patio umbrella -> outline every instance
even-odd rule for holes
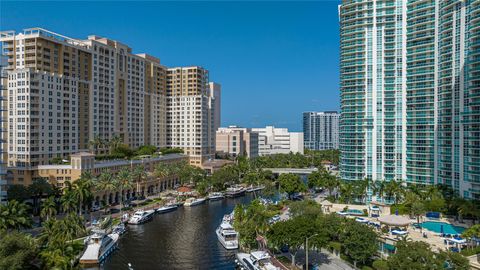
[[[398,215],[398,210],[399,209],[395,210],[395,215],[399,216]]]

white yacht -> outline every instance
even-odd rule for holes
[[[263,251],[255,251],[249,254],[247,253],[236,253],[236,262],[238,266],[244,269],[251,270],[280,270],[280,268],[274,265],[271,261],[271,257],[267,252]]]
[[[113,233],[107,235],[104,230],[95,230],[93,234],[88,239],[87,243],[87,247],[85,251],[79,261],[81,265],[87,266],[98,265],[104,260],[115,250],[117,246],[117,242],[119,238],[119,234]]]
[[[257,191],[264,189],[264,186],[251,186],[247,188],[246,191],[248,193],[254,192]]]
[[[230,223],[222,221],[222,222],[216,230],[217,237],[220,242],[224,247],[225,249],[229,250],[238,248],[238,234],[234,229]]]
[[[170,212],[176,210],[179,206],[176,204],[168,204],[170,205],[165,205],[161,207],[156,209],[156,213],[165,213]]]
[[[239,186],[235,186],[227,188],[226,193],[225,192],[226,197],[232,198],[241,196],[245,195],[246,190],[243,187]]]
[[[129,224],[135,224],[133,225],[141,224],[147,221],[152,218],[152,217],[155,212],[154,210],[142,211],[144,210],[138,210],[140,211],[136,211],[134,214],[128,221]]]
[[[185,201],[184,206],[194,206],[204,203],[206,200],[206,198],[189,198]]]
[[[220,192],[212,192],[214,193],[210,193],[208,197],[209,200],[212,201],[224,199],[224,194]]]

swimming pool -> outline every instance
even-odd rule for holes
[[[461,234],[465,229],[464,227],[456,226],[450,224],[445,222],[440,222],[429,221],[421,223],[421,227],[426,229],[437,233],[441,233],[442,232],[442,228],[441,228],[443,225],[443,233],[448,234]]]
[[[362,215],[365,213],[361,210],[353,209],[348,209],[347,212],[348,214],[353,215]]]

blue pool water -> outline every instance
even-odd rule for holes
[[[363,215],[364,213],[363,211],[355,209],[351,209],[347,210],[347,213],[353,215]]]
[[[421,223],[421,227],[426,229],[437,233],[441,233],[441,226],[443,226],[443,233],[448,234],[461,234],[465,229],[464,227],[456,226],[449,224],[450,223],[440,222],[429,221]]]

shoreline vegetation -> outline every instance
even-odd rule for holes
[[[307,234],[314,235],[318,230],[319,235],[311,239],[312,246],[316,248],[326,248],[344,255],[342,259],[349,260],[354,264],[370,267],[374,264],[365,254],[373,250],[371,242],[355,239],[360,234],[371,235],[365,228],[333,216],[321,213],[319,206],[310,201],[305,201],[306,206],[293,201],[300,194],[322,190],[328,193],[328,199],[334,202],[364,203],[368,196],[376,195],[386,203],[393,203],[392,207],[397,207],[399,212],[420,216],[427,211],[436,210],[448,215],[457,214],[459,218],[467,218],[478,219],[480,213],[477,202],[465,201],[446,188],[413,186],[405,187],[398,181],[387,182],[382,186],[376,182],[362,180],[351,183],[342,181],[326,169],[326,164],[333,166],[338,165],[339,157],[338,151],[307,151],[305,155],[295,154],[281,154],[250,159],[242,156],[234,158],[234,163],[221,168],[210,175],[203,170],[185,163],[173,165],[161,164],[156,167],[153,176],[159,178],[174,177],[178,179],[178,185],[191,187],[200,196],[206,196],[209,192],[224,191],[227,187],[239,184],[246,186],[264,186],[262,193],[266,196],[271,196],[278,191],[287,195],[288,199],[276,206],[259,204],[257,200],[240,210],[236,208],[236,227],[240,233],[242,247],[253,248],[257,246],[256,236],[261,236],[268,241],[269,247],[278,250],[286,243],[290,250],[299,250],[304,243],[298,239]],[[88,235],[84,214],[89,214],[96,191],[117,191],[122,195],[124,190],[132,189],[147,178],[147,172],[140,165],[134,170],[125,169],[115,173],[105,172],[98,176],[86,173],[73,183],[68,183],[62,191],[43,180],[36,181],[28,187],[13,185],[9,191],[9,203],[0,207],[0,269],[78,269],[76,261],[84,246],[75,240]],[[282,174],[278,176],[263,168],[313,168],[317,168],[318,172],[311,173],[306,182],[294,174]],[[117,206],[102,200],[99,212],[108,216],[112,210],[127,211],[131,210],[131,201],[121,195]],[[293,212],[288,220],[269,224],[268,220],[287,206]],[[153,200],[137,207],[144,207],[163,202]],[[149,153],[158,151],[147,146],[141,154]],[[334,227],[335,221],[344,224],[341,231]],[[32,237],[33,216],[38,221]],[[136,190],[136,199],[150,194],[143,194]],[[332,231],[323,232],[320,227],[329,227]]]

